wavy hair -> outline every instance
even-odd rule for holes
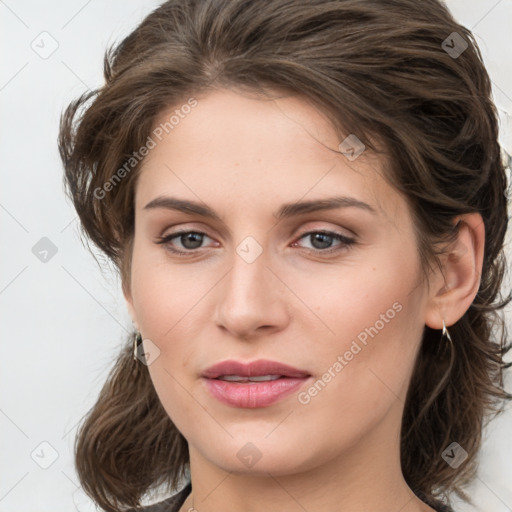
[[[218,88],[237,88],[255,92],[281,90],[301,95],[328,115],[334,127],[346,136],[348,126],[369,149],[386,154],[386,178],[407,200],[413,215],[419,252],[425,272],[439,261],[440,243],[454,238],[453,218],[464,213],[480,212],[485,225],[485,250],[479,290],[472,305],[450,330],[454,349],[440,351],[440,331],[425,327],[404,410],[401,437],[401,465],[406,482],[414,491],[431,498],[455,492],[464,497],[463,487],[474,476],[484,423],[502,409],[504,399],[512,397],[503,390],[504,355],[510,347],[505,323],[499,312],[512,298],[509,293],[504,300],[500,291],[506,265],[503,248],[507,225],[508,188],[504,162],[498,141],[498,117],[491,96],[490,80],[473,34],[455,21],[443,3],[432,0],[169,0],[152,12],[126,38],[106,51],[104,62],[105,85],[74,100],[62,114],[58,144],[64,167],[65,190],[77,210],[83,234],[113,262],[128,290],[134,229],[134,194],[141,163],[129,160],[146,144],[159,115],[172,106],[184,104],[187,98]],[[136,506],[149,491],[164,483],[176,488],[188,464],[188,444],[167,415],[157,397],[146,366],[132,361],[132,338],[117,358],[97,401],[82,422],[75,441],[76,468],[84,490],[106,511],[113,512]],[[455,472],[440,455],[453,439],[469,453],[464,462]]]

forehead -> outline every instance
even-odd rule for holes
[[[384,158],[365,150],[353,160],[341,154],[339,146],[343,139],[326,116],[305,98],[297,95],[282,94],[269,97],[226,90],[217,90],[195,98],[198,104],[192,109],[180,109],[180,105],[175,105],[160,114],[153,129],[155,145],[143,162],[137,188],[137,209],[158,195],[180,193],[188,197],[207,201],[215,196],[226,205],[226,200],[234,207],[238,198],[241,207],[262,202],[262,195],[284,201],[315,198],[335,193],[355,196],[394,218],[399,212],[398,194],[383,178]],[[356,134],[351,134],[349,140],[357,141]]]

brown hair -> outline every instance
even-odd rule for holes
[[[236,87],[254,91],[287,90],[302,95],[332,117],[334,127],[348,126],[368,148],[379,151],[374,141],[381,143],[389,162],[385,176],[410,203],[424,269],[439,260],[439,242],[454,238],[453,217],[479,211],[485,224],[485,250],[479,292],[464,316],[450,330],[454,350],[439,352],[440,331],[425,328],[404,411],[401,438],[401,458],[404,477],[412,489],[428,497],[462,491],[462,486],[473,476],[484,420],[500,410],[503,398],[511,398],[503,389],[504,353],[509,349],[505,324],[497,311],[510,301],[499,296],[505,268],[503,245],[507,227],[507,180],[499,145],[496,109],[491,100],[491,85],[472,32],[457,23],[439,0],[169,0],[149,15],[129,36],[106,53],[104,65],[105,85],[72,101],[61,118],[59,147],[65,170],[65,187],[77,210],[84,232],[120,269],[124,288],[129,286],[130,262],[134,232],[134,195],[140,161],[113,184],[114,175],[148,140],[159,114],[213,88]],[[114,366],[98,400],[81,425],[76,440],[76,467],[84,490],[107,512],[139,505],[141,497],[161,483],[178,486],[188,460],[188,445],[160,404],[145,365],[132,362],[130,339]],[[440,455],[453,440],[459,443],[470,455],[456,471]],[[460,55],[447,51],[457,43]]]

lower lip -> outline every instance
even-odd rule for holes
[[[205,378],[204,381],[209,392],[220,401],[229,405],[242,408],[258,408],[268,406],[274,403],[295,391],[305,383],[309,377],[303,378],[282,378],[271,381],[240,383],[229,381]]]

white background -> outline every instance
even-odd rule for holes
[[[95,88],[102,83],[103,54],[107,46],[128,34],[160,2],[145,0],[111,0],[29,1],[0,0],[0,43],[3,50],[0,74],[0,105],[2,120],[0,143],[1,164],[0,215],[2,242],[2,262],[0,266],[0,305],[2,313],[2,340],[0,422],[1,438],[0,512],[81,511],[94,510],[79,487],[73,467],[72,450],[77,423],[92,405],[131,323],[117,279],[106,265],[102,271],[80,241],[76,214],[63,194],[61,165],[56,144],[59,117],[65,105],[89,88]],[[502,141],[512,153],[511,120],[504,112],[512,113],[512,62],[510,58],[512,15],[512,0],[452,0],[447,3],[457,19],[475,32],[493,81],[495,98],[504,124]],[[481,457],[479,476],[471,490],[478,511],[512,511],[512,413],[510,408],[488,431]],[[43,237],[49,237],[58,252],[46,263],[40,262],[31,249]],[[30,47],[40,43],[43,36],[46,50],[58,44],[56,51],[45,60]],[[31,455],[41,464],[52,462],[53,449],[57,458],[47,469],[40,468]],[[460,504],[456,511],[476,510]],[[510,331],[511,310],[507,310]]]

